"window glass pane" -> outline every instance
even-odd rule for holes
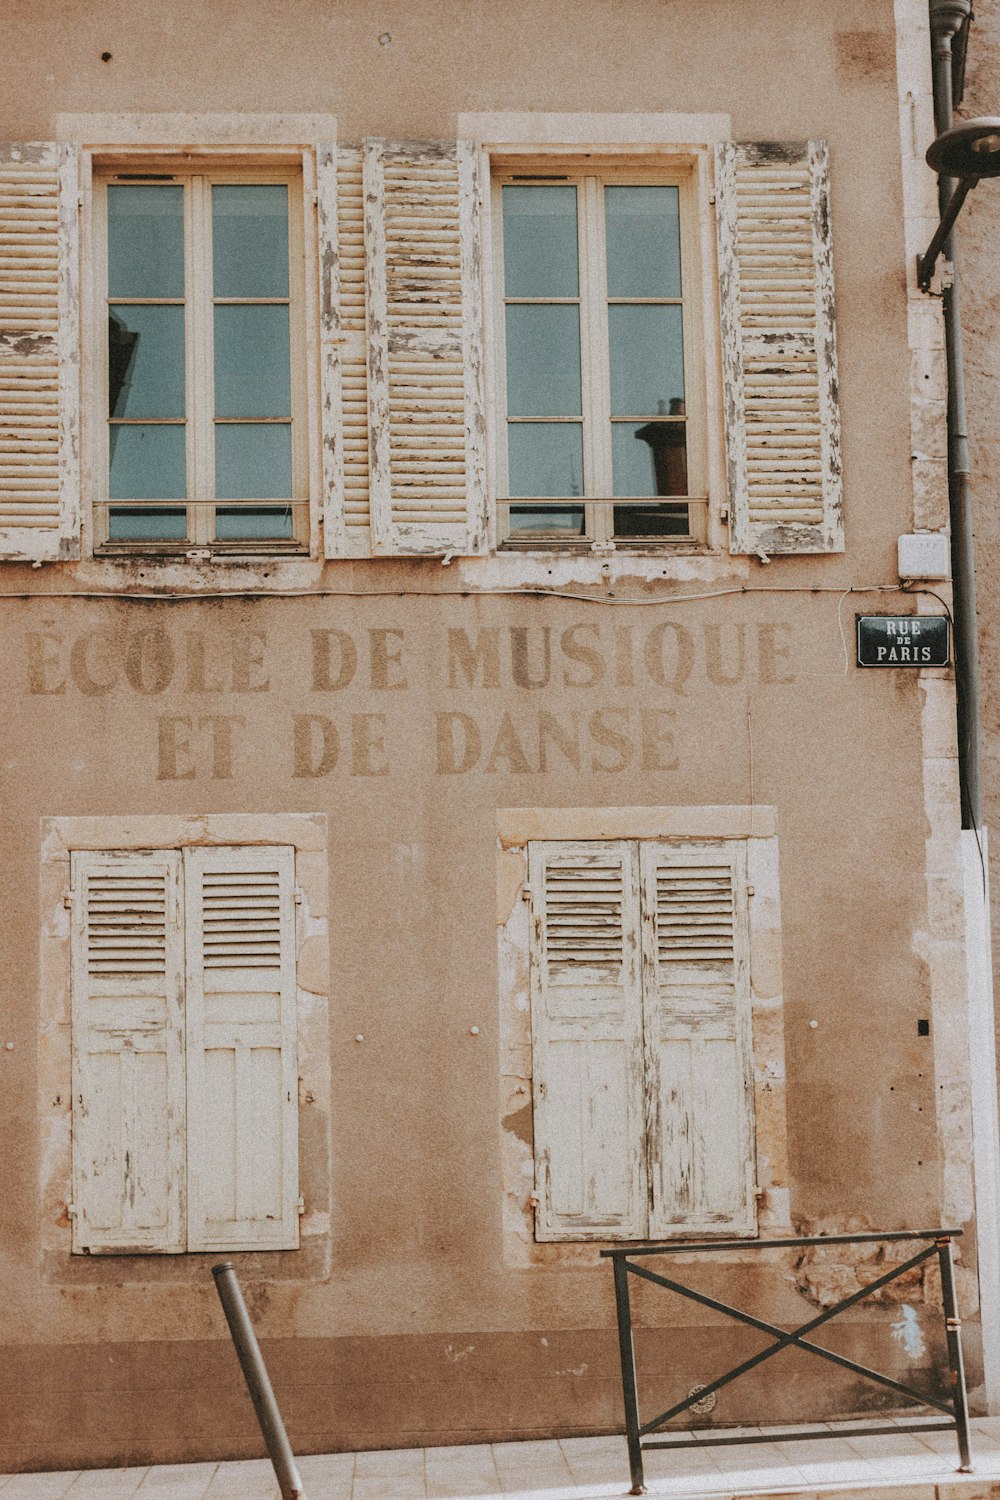
[[[215,307],[215,387],[216,415],[248,417],[289,416],[291,412],[289,335],[289,311],[287,306],[240,306],[224,305]]]
[[[186,494],[185,447],[185,426],[181,423],[160,425],[112,425],[109,429],[110,453],[110,474],[109,499],[184,499]]]
[[[508,427],[508,445],[509,492],[510,497],[575,497],[584,494],[582,428],[579,423],[511,423]]]
[[[219,297],[288,297],[288,188],[284,185],[241,185],[214,185],[212,189],[212,235],[214,278],[214,296]]]
[[[109,511],[109,540],[185,540],[187,535],[186,511],[156,508],[114,508]]]
[[[131,185],[109,184],[107,191],[108,223],[108,294],[112,297],[149,297],[180,298],[184,296],[184,257],[183,188],[178,185]]]
[[[121,417],[184,417],[184,308],[180,306],[117,306],[109,309],[109,415]]]
[[[578,264],[576,190],[573,186],[509,186],[503,188],[505,294],[509,297],[574,297],[578,295]]]
[[[577,306],[511,305],[506,308],[507,380],[507,408],[510,416],[577,416],[581,414],[579,310]]]
[[[684,422],[615,423],[612,428],[613,495],[618,496],[639,497],[661,495],[687,495],[686,431]]]
[[[266,499],[287,498],[291,496],[291,430],[288,424],[222,424],[216,424],[216,496],[220,499]]]
[[[678,188],[669,186],[610,186],[605,188],[605,211],[608,281],[608,295],[612,297],[680,297],[681,289]]]
[[[511,506],[509,532],[511,536],[524,535],[583,536],[585,513],[583,506],[545,507]]]
[[[230,508],[217,507],[216,512],[216,536],[217,540],[268,539],[291,539],[293,534],[292,527],[292,513],[289,507],[252,507]]]
[[[682,537],[691,536],[688,506],[659,505],[655,506],[614,507],[614,534],[616,538],[658,537],[667,536]]]
[[[611,409],[613,415],[632,416],[673,414],[681,410],[684,397],[684,369],[682,335],[682,311],[680,306],[641,306],[613,305],[608,307],[611,381]]]

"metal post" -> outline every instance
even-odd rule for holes
[[[302,1482],[233,1265],[227,1262],[214,1266],[212,1273],[251,1398],[280,1489],[282,1500],[306,1500]]]
[[[954,1277],[952,1242],[948,1238],[937,1241],[942,1287],[942,1297],[949,1359],[951,1390],[960,1457],[959,1472],[972,1472],[969,1423],[962,1347]]]
[[[624,1256],[616,1254],[613,1258],[616,1304],[627,1440],[632,1484],[631,1495],[642,1495],[645,1491],[634,1353],[630,1308],[627,1265]]]

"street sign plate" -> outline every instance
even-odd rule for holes
[[[948,617],[944,615],[927,616],[906,615],[902,616],[857,616],[857,665],[861,667],[904,668],[941,667],[950,665],[950,638]]]

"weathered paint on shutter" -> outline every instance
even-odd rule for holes
[[[373,554],[481,553],[486,548],[485,431],[478,154],[472,142],[392,144],[370,139],[364,149],[365,236],[367,263],[368,400],[370,415],[370,514]]]
[[[0,558],[37,560],[77,556],[79,529],[79,345],[78,184],[77,153],[68,144],[48,143],[0,143]]]
[[[737,841],[646,843],[640,844],[647,1091],[648,1149],[651,1194],[650,1233],[655,1237],[668,1236],[679,1228],[749,1234],[755,1232],[753,1090],[750,1032],[749,949],[745,845]]]
[[[95,1253],[143,1251],[176,1252],[184,1249],[184,1156],[185,1102],[178,854],[168,851],[157,854],[78,852],[72,854],[73,913],[72,960],[74,1250]]]
[[[359,148],[322,147],[318,154],[318,194],[321,276],[321,328],[322,332],[325,520],[325,552],[328,557],[367,556],[372,552],[369,513],[369,435],[366,312],[366,282],[362,154]]]
[[[717,204],[731,551],[741,553],[839,552],[844,550],[841,467],[827,152],[822,142],[726,144],[717,147]]]
[[[188,1117],[188,1243],[191,1250],[296,1249],[298,1242],[298,1190],[294,868],[294,851],[288,847],[185,848]]]
[[[635,1236],[645,1233],[646,1197],[643,1159],[643,1082],[642,1005],[639,975],[639,921],[638,874],[634,847],[624,843],[537,843],[530,845],[529,881],[533,904],[531,967],[537,1239],[548,1240]]]

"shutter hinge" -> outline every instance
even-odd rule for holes
[[[71,1203],[67,1203],[65,1206],[67,1216],[72,1218],[77,1216],[77,1209],[75,1204]]]
[[[71,910],[76,900],[77,892],[72,889],[63,895],[63,906]]]
[[[746,887],[746,892],[748,897],[752,897],[755,893],[755,888],[753,884],[748,883]]]
[[[304,895],[302,888],[296,885],[293,892],[293,898],[295,905],[303,905]]]
[[[305,1214],[305,1203],[304,1196],[300,1195],[296,1203],[296,1208],[297,1214],[301,1216]]]
[[[762,1198],[766,1195],[766,1190],[762,1188],[755,1183],[752,1190],[753,1197],[758,1200]]]

